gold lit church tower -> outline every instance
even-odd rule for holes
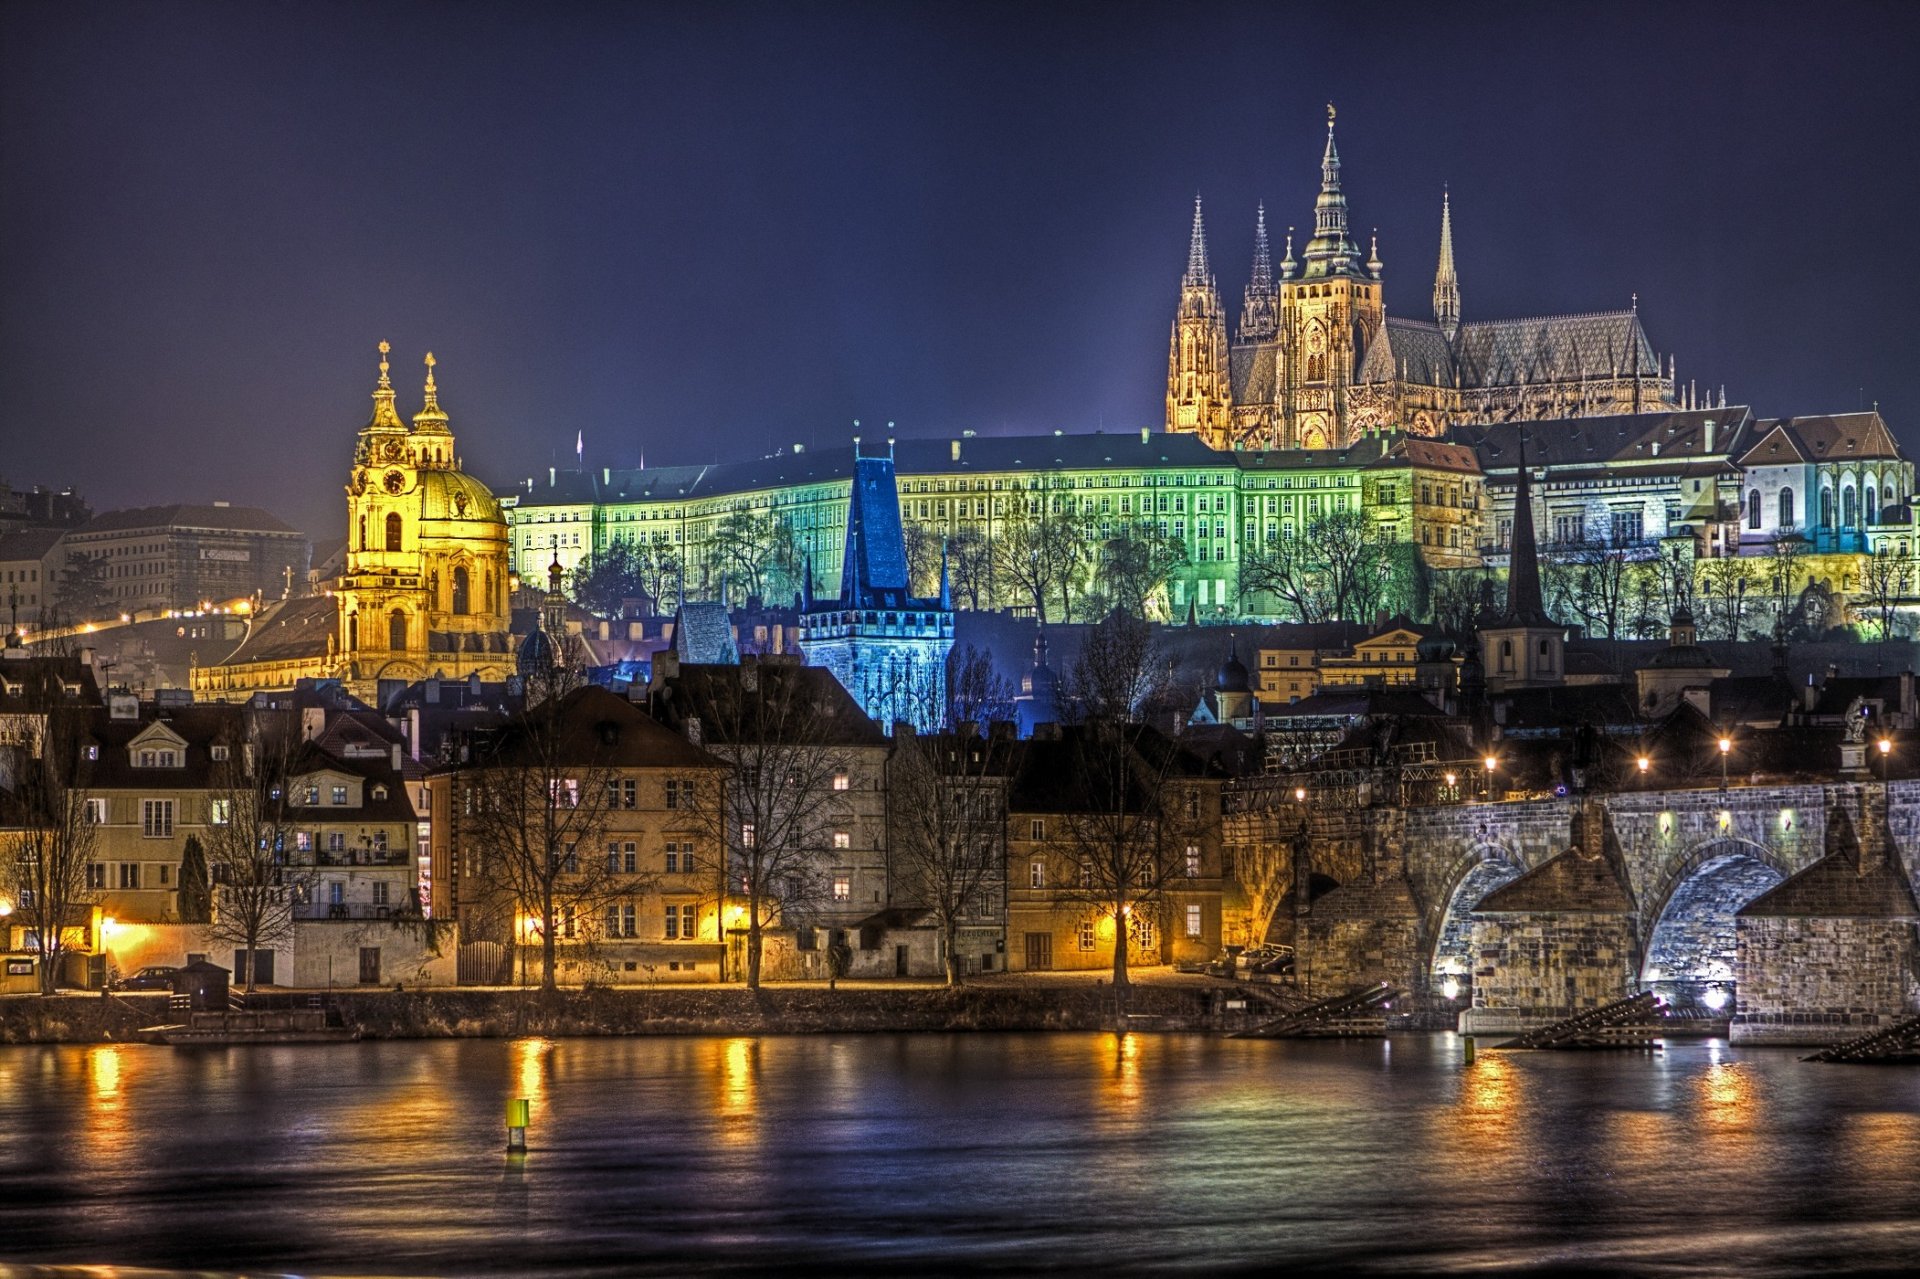
[[[339,676],[354,690],[374,691],[381,680],[415,681],[429,676],[503,678],[510,672],[506,523],[500,506],[488,488],[459,469],[447,413],[439,406],[432,354],[427,354],[423,406],[409,431],[396,414],[384,343],[373,418],[358,436],[348,493],[348,543],[344,570],[337,583]]]
[[[1432,292],[1432,320],[1387,316],[1377,238],[1364,258],[1351,232],[1331,104],[1312,234],[1296,263],[1291,228],[1278,266],[1271,261],[1263,205],[1257,213],[1253,265],[1237,332],[1225,358],[1226,381],[1220,384],[1208,337],[1218,329],[1218,296],[1206,264],[1198,211],[1170,358],[1166,429],[1196,433],[1222,447],[1215,414],[1227,415],[1226,446],[1237,448],[1344,448],[1370,432],[1439,435],[1452,425],[1668,411],[1679,407],[1670,360],[1664,373],[1640,322],[1637,309],[1474,322],[1465,321],[1453,248],[1450,197],[1443,195],[1439,260]]]
[[[1228,387],[1228,362],[1225,313],[1208,262],[1201,203],[1196,196],[1187,268],[1182,280],[1180,303],[1171,334],[1167,404],[1167,430],[1197,433],[1214,448],[1228,448],[1232,436]]]

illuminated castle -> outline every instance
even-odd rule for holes
[[[1669,410],[1678,407],[1671,358],[1664,374],[1633,306],[1628,310],[1466,323],[1452,248],[1450,200],[1444,197],[1431,321],[1386,316],[1377,238],[1364,257],[1350,234],[1331,105],[1313,235],[1296,262],[1291,227],[1278,269],[1272,261],[1263,207],[1257,213],[1253,265],[1234,342],[1228,343],[1225,312],[1209,263],[1201,206],[1196,199],[1187,264],[1172,330],[1165,429],[1197,434],[1215,449],[1343,449],[1368,433],[1398,431],[1437,436],[1450,424],[1556,419]]]

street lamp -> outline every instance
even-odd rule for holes
[[[1490,801],[1493,777],[1498,763],[1496,756],[1490,754],[1483,759],[1486,775],[1486,794]]]
[[[1305,787],[1296,787],[1294,791],[1295,802],[1304,804],[1307,794]]]
[[[1880,737],[1876,743],[1880,761],[1880,767],[1881,779],[1884,785],[1888,779],[1888,768],[1892,743],[1890,737]]]
[[[1727,774],[1728,762],[1732,744],[1730,737],[1722,734],[1717,743],[1722,765],[1722,776],[1721,789],[1726,790],[1728,783],[1728,778]]]
[[[1458,792],[1456,787],[1457,779],[1457,774],[1451,770],[1444,774],[1447,791],[1447,799],[1458,800]]]

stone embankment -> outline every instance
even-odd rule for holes
[[[737,986],[634,990],[572,989],[553,992],[489,989],[341,992],[331,997],[341,1022],[367,1039],[698,1034],[756,1034],[985,1031],[1105,1031],[1114,1027],[1112,989],[1079,980],[1057,984],[980,982],[951,989],[931,986],[825,988],[812,986],[770,987],[756,993]],[[62,997],[0,999],[0,1044],[122,1042],[140,1039],[139,1029],[172,1021],[165,996]],[[1214,1031],[1243,1029],[1257,1019],[1262,1001],[1225,986],[1140,984],[1131,992],[1129,1029],[1145,1031]],[[306,995],[274,995],[268,999],[306,1004]],[[1228,1000],[1243,1001],[1247,1007],[1228,1009]]]

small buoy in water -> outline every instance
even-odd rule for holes
[[[530,1118],[530,1100],[525,1098],[517,1098],[508,1100],[506,1110],[507,1136],[507,1152],[524,1154],[527,1150],[526,1133]]]
[[[1463,1064],[1473,1064],[1476,1059],[1476,1044],[1474,1036],[1468,1035],[1463,1037]]]

